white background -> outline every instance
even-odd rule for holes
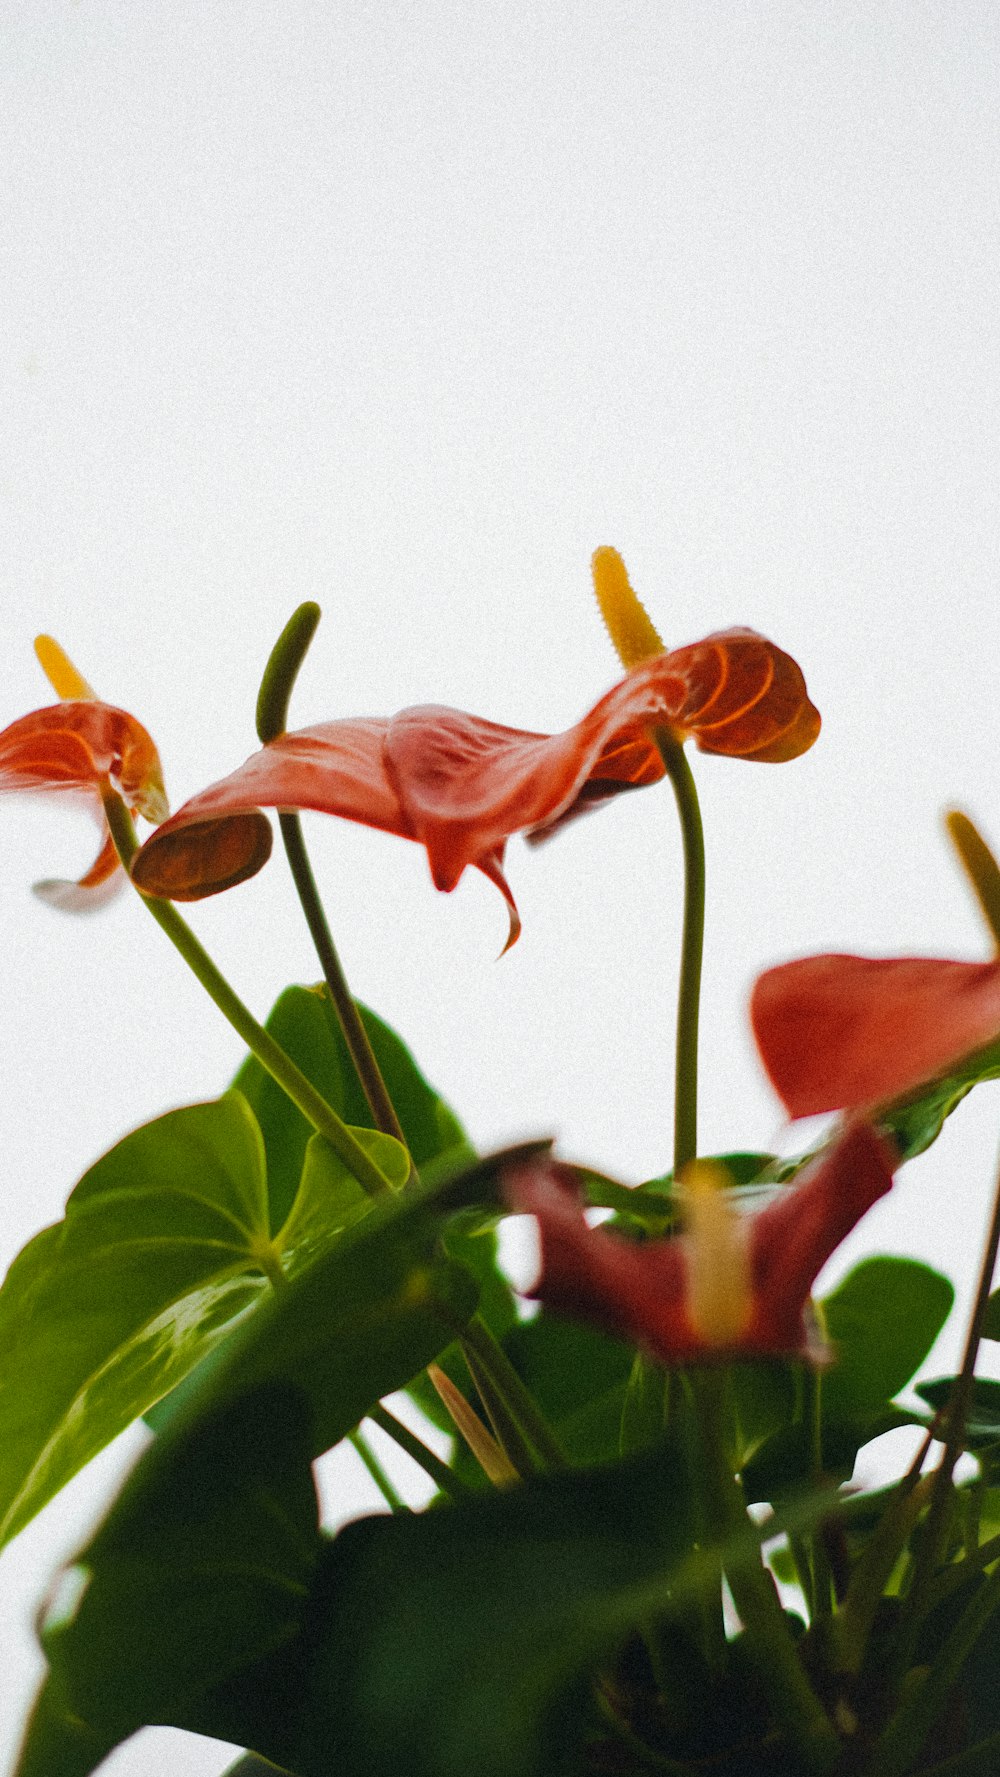
[[[998,838],[998,15],[993,0],[706,0],[331,4],[6,0],[0,7],[0,590],[5,665],[0,723],[51,700],[30,651],[36,630],[53,629],[103,696],[134,711],[156,737],[175,806],[252,750],[255,688],[272,640],[299,601],[318,598],[326,614],[295,697],[295,723],[443,701],[530,729],[570,725],[619,674],[588,592],[590,550],[613,542],[671,645],[736,622],[755,625],[798,657],[826,723],[814,752],[787,767],[698,759],[710,867],[701,1142],[705,1152],[784,1139],[745,1030],[745,994],[761,966],[814,948],[983,956],[986,941],[940,832],[940,809],[957,801]],[[669,794],[650,790],[582,822],[544,851],[509,850],[525,935],[500,964],[504,907],[480,878],[438,897],[418,847],[315,816],[308,835],[353,988],[399,1027],[481,1144],[552,1131],[568,1152],[635,1180],[668,1164],[680,857]],[[239,1046],[134,898],[77,922],[32,900],[30,882],[89,863],[92,832],[76,814],[13,801],[1,811],[0,913],[3,924],[3,1259],[55,1217],[79,1172],[126,1129],[170,1106],[218,1092],[240,1061]],[[967,1300],[995,1162],[997,1093],[983,1088],[841,1253],[911,1251],[957,1274]],[[107,1453],[2,1558],[2,1757],[9,1760],[37,1673],[29,1616],[59,1557],[71,1551],[139,1444],[133,1437]],[[260,1014],[286,982],[316,973],[280,855],[260,879],[193,912],[195,927]],[[109,1775],[221,1772],[229,1750],[158,1729],[113,1756]],[[372,1501],[343,1462],[324,1478],[331,1516]],[[956,1320],[930,1367],[952,1361],[961,1333]]]

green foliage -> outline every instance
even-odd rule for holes
[[[566,1320],[543,1309],[536,1317],[513,1328],[504,1343],[509,1356],[551,1424],[572,1463],[606,1463],[618,1455],[624,1397],[634,1358],[633,1349],[622,1341],[575,1322]]]
[[[311,1580],[321,1554],[316,1499],[307,1458],[311,1434],[307,1402],[294,1388],[277,1385],[251,1392],[179,1434],[162,1440],[139,1466],[106,1521],[61,1582],[42,1629],[51,1672],[34,1714],[17,1777],[86,1777],[108,1750],[146,1723],[161,1722],[270,1749],[277,1719],[291,1706],[291,1673],[307,1610]]]
[[[331,1547],[325,1578],[324,1612],[295,1767],[308,1777],[335,1770],[345,1777],[397,1777],[401,1748],[405,1746],[407,1777],[556,1777],[579,1769],[579,1751],[588,1718],[576,1680],[585,1669],[611,1652],[657,1600],[664,1600],[689,1552],[693,1531],[684,1476],[663,1450],[630,1466],[578,1472],[419,1518],[365,1521],[348,1527]]]
[[[83,1464],[180,1379],[273,1292],[268,1275],[281,1267],[282,1251],[271,1242],[262,1141],[252,1115],[239,1093],[171,1113],[130,1134],[91,1168],[71,1195],[64,1222],[38,1235],[15,1261],[0,1293],[0,1345],[6,1354],[0,1392],[0,1504],[3,1539],[11,1537]],[[327,1226],[331,1238],[339,1225],[335,1216]]]
[[[396,1777],[403,1745],[408,1777],[519,1777],[573,1771],[589,1714],[580,1711],[579,1675],[619,1646],[630,1628],[675,1586],[693,1541],[693,1523],[683,1474],[665,1450],[628,1465],[567,1475],[421,1517],[364,1519],[325,1545],[318,1534],[306,1453],[314,1440],[299,1391],[278,1383],[234,1398],[153,1446],[80,1561],[87,1587],[44,1628],[51,1673],[34,1719],[17,1777],[85,1777],[107,1750],[147,1721],[164,1722],[243,1743],[306,1777],[329,1773]]]
[[[890,1110],[882,1122],[894,1135],[904,1159],[910,1159],[923,1152],[933,1144],[947,1119],[977,1084],[1000,1078],[1000,1042],[995,1042],[970,1056],[952,1073],[936,1081]]]
[[[307,1394],[313,1412],[313,1456],[331,1447],[357,1425],[379,1398],[405,1385],[452,1341],[475,1310],[479,1292],[471,1273],[440,1250],[439,1237],[443,1214],[439,1185],[394,1200],[382,1199],[324,1255],[293,1279],[232,1341],[205,1378],[204,1392],[193,1396],[187,1411],[204,1412],[265,1383],[288,1381]]]
[[[863,1424],[904,1388],[926,1358],[945,1323],[954,1300],[954,1288],[948,1279],[927,1265],[908,1258],[878,1256],[861,1261],[823,1301],[822,1310],[828,1337],[836,1353],[836,1362],[821,1382],[824,1418],[835,1424]]]
[[[1000,1340],[1000,1291],[995,1291],[988,1299],[982,1327],[982,1337],[991,1340]]]
[[[371,1115],[325,985],[313,987],[290,986],[279,996],[265,1024],[268,1031],[337,1112],[352,1127],[373,1128]],[[467,1155],[470,1151],[459,1121],[423,1077],[403,1041],[374,1012],[358,1007],[416,1166],[420,1169],[457,1149]],[[233,1081],[255,1111],[264,1139],[274,1227],[281,1225],[295,1197],[312,1128],[254,1056],[248,1056]]]
[[[91,1168],[69,1198],[64,1222],[38,1235],[15,1261],[0,1293],[0,1346],[6,1355],[0,1388],[0,1540],[8,1540],[76,1471],[139,1415],[150,1410],[212,1353],[247,1316],[265,1309],[272,1291],[320,1259],[345,1229],[369,1212],[372,1202],[320,1136],[306,1142],[287,1218],[277,1223],[269,1195],[262,1134],[242,1093],[233,1090],[218,1101],[174,1111],[131,1133]],[[393,1139],[363,1128],[357,1137],[397,1188],[405,1182],[409,1162]]]
[[[931,1268],[908,1258],[878,1257],[860,1262],[820,1305],[827,1336],[836,1354],[835,1363],[807,1388],[803,1377],[791,1415],[764,1440],[744,1468],[744,1482],[751,1500],[773,1499],[806,1482],[815,1470],[817,1456],[813,1425],[813,1387],[819,1390],[821,1466],[830,1473],[848,1475],[860,1447],[883,1432],[914,1420],[914,1414],[893,1405],[894,1397],[905,1387],[927,1357],[949,1313],[955,1292],[948,1280]]]
[[[1000,1382],[986,1378],[976,1377],[972,1386],[969,1408],[965,1420],[965,1440],[969,1447],[978,1450],[1000,1440]],[[936,1413],[948,1407],[957,1378],[951,1376],[938,1378],[917,1384],[915,1391]]]
[[[600,1175],[584,1173],[581,1181],[586,1200],[592,1207],[613,1209],[616,1213],[616,1224],[626,1229],[636,1229],[657,1237],[671,1228],[676,1220],[676,1196],[673,1172],[668,1172],[634,1187],[628,1187]],[[703,1157],[728,1173],[727,1186],[738,1191],[741,1205],[756,1204],[759,1199],[773,1194],[773,1169],[779,1164],[770,1153],[741,1151]]]

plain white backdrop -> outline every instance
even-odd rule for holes
[[[983,956],[986,941],[940,831],[941,808],[958,802],[1000,841],[998,678],[1000,24],[993,0],[632,0],[626,4],[378,0],[131,4],[121,0],[8,0],[0,9],[0,581],[4,666],[0,725],[51,700],[30,651],[36,630],[53,630],[103,696],[134,711],[157,738],[174,806],[252,751],[255,689],[271,643],[298,602],[319,599],[325,618],[296,691],[294,724],[440,701],[530,729],[568,726],[619,674],[588,592],[590,550],[615,543],[669,644],[737,622],[758,627],[799,658],[826,725],[814,752],[783,768],[696,759],[710,854],[701,1141],[705,1152],[788,1140],[746,1035],[745,994],[761,966],[814,948]],[[503,903],[478,877],[438,897],[418,847],[314,816],[307,832],[353,990],[397,1025],[481,1144],[554,1131],[568,1153],[635,1180],[668,1164],[680,853],[668,792],[648,791],[602,812],[540,851],[509,850],[525,935],[502,963]],[[85,1165],[136,1122],[224,1087],[240,1048],[134,897],[76,922],[32,900],[30,882],[89,863],[90,827],[54,804],[9,803],[1,808],[3,1262],[60,1210]],[[831,1277],[864,1251],[914,1252],[956,1275],[967,1302],[995,1164],[998,1094],[983,1088],[839,1254]],[[105,1504],[142,1441],[134,1435],[105,1454],[0,1560],[0,1761],[10,1761],[39,1668],[30,1616],[52,1573]],[[260,879],[193,912],[193,924],[257,1012],[315,968],[280,854]],[[232,1751],[156,1729],[112,1757],[108,1777],[223,1771]],[[322,1475],[330,1519],[374,1503],[353,1465],[337,1458]],[[952,1362],[962,1333],[956,1317],[930,1366]]]

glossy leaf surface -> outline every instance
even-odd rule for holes
[[[966,1441],[973,1450],[1000,1441],[1000,1381],[977,1376],[973,1382],[970,1404],[965,1424]],[[933,1379],[917,1384],[915,1391],[935,1412],[945,1409],[950,1401],[956,1378],[952,1376]]]
[[[64,1222],[37,1235],[16,1260],[0,1292],[0,1343],[7,1354],[0,1386],[0,1536],[7,1540],[87,1461],[205,1359],[247,1315],[266,1306],[276,1279],[295,1275],[316,1259],[369,1204],[358,1204],[356,1183],[326,1146],[305,1170],[293,1213],[276,1240],[271,1234],[263,1145],[254,1117],[240,1093],[230,1092],[218,1101],[176,1110],[133,1132],[93,1166],[70,1197]],[[364,1131],[362,1137],[389,1174],[402,1182],[406,1156],[392,1139]]]
[[[325,986],[292,986],[279,995],[265,1026],[336,1111],[352,1127],[372,1127],[372,1117]],[[423,1075],[406,1046],[391,1028],[366,1007],[358,1008],[417,1168],[468,1145],[461,1124]],[[280,1227],[296,1193],[312,1127],[252,1055],[244,1062],[233,1082],[252,1106],[263,1134],[274,1224]]]
[[[186,1412],[215,1411],[219,1404],[268,1382],[288,1381],[307,1394],[313,1411],[313,1456],[337,1444],[384,1395],[404,1386],[453,1340],[476,1308],[478,1287],[467,1269],[441,1253],[438,1244],[442,1215],[431,1191],[398,1200],[379,1200],[364,1219],[346,1231],[325,1254],[296,1276],[241,1332],[206,1378],[204,1394],[194,1394]]]
[[[927,1358],[951,1308],[954,1292],[948,1280],[931,1268],[911,1259],[880,1257],[860,1262],[821,1304],[822,1315],[837,1359],[818,1379],[824,1468],[833,1473],[850,1473],[858,1449],[880,1433],[912,1421],[915,1415],[892,1402]],[[773,1499],[810,1480],[814,1462],[812,1428],[801,1392],[791,1415],[754,1454],[743,1471],[750,1499]]]
[[[959,1066],[929,1086],[890,1108],[881,1120],[892,1132],[899,1145],[904,1159],[912,1158],[928,1149],[937,1138],[945,1122],[976,1085],[1000,1078],[1000,1043],[993,1043],[977,1051]]]
[[[422,1200],[381,1202],[328,1252],[284,1286],[267,1309],[250,1317],[143,1459],[83,1560],[93,1576],[70,1623],[52,1625],[46,1642],[55,1666],[25,1775],[62,1777],[60,1723],[79,1754],[79,1719],[90,1730],[82,1749],[123,1738],[143,1722],[158,1721],[242,1742],[282,1759],[294,1701],[300,1648],[260,1675],[259,1660],[294,1642],[304,1600],[287,1581],[287,1560],[313,1560],[316,1549],[305,1537],[304,1499],[313,1513],[309,1460],[353,1428],[381,1396],[403,1385],[450,1341],[476,1305],[476,1285],[463,1267],[435,1255],[439,1218],[430,1192]],[[287,1535],[290,1543],[284,1566],[273,1550]],[[288,1491],[297,1503],[289,1530]],[[128,1658],[115,1654],[121,1642],[128,1643]],[[258,1506],[272,1527],[260,1529]]]
[[[443,1511],[405,1519],[369,1519],[348,1527],[330,1548],[303,1735],[294,1764],[308,1777],[335,1770],[344,1777],[398,1777],[400,1748],[405,1745],[407,1777],[551,1777],[579,1770],[580,1744],[587,1718],[577,1681],[582,1669],[616,1647],[656,1597],[663,1601],[687,1554],[693,1535],[684,1477],[667,1452],[631,1465],[574,1473]]]
[[[828,1421],[861,1424],[904,1388],[927,1357],[945,1323],[954,1301],[954,1288],[945,1276],[919,1261],[898,1257],[873,1257],[860,1262],[823,1301],[823,1314],[838,1359],[821,1381],[823,1412]]]
[[[243,1743],[301,1777],[468,1777],[576,1777],[585,1745],[613,1748],[591,1703],[591,1681],[635,1627],[689,1599],[699,1567],[689,1559],[699,1527],[683,1466],[665,1445],[633,1462],[575,1472],[425,1515],[369,1518],[348,1526],[331,1544],[318,1537],[306,1453],[311,1440],[298,1391],[279,1386],[248,1394],[153,1445],[84,1557],[88,1582],[51,1614],[45,1638],[53,1669],[17,1777],[86,1777],[106,1750],[144,1721],[157,1721]],[[831,1508],[828,1491],[796,1508],[803,1527]],[[710,1745],[720,1725],[701,1714],[699,1743]],[[749,1553],[758,1535],[749,1525],[741,1540]],[[259,1768],[250,1758],[236,1765],[248,1775]]]
[[[147,1453],[103,1526],[61,1580],[47,1611],[42,1635],[52,1671],[35,1711],[17,1777],[85,1777],[115,1745],[147,1723],[165,1723],[270,1749],[292,1704],[292,1691],[282,1683],[289,1649],[295,1650],[305,1618],[311,1581],[321,1553],[317,1505],[307,1453],[310,1440],[308,1404],[298,1391],[280,1386],[255,1392]],[[267,1683],[258,1685],[255,1675],[265,1664]]]

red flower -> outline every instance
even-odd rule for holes
[[[791,1117],[796,1117],[845,1108],[873,1107],[906,1094],[950,1071],[961,1059],[1000,1036],[1000,961],[976,963],[921,958],[871,959],[847,955],[817,955],[770,969],[757,980],[751,998],[751,1020],[763,1064]]]
[[[27,715],[0,732],[0,792],[67,791],[86,802],[102,830],[103,844],[92,866],[77,883],[55,880],[36,884],[36,892],[55,905],[76,911],[100,905],[125,879],[114,880],[119,863],[103,812],[102,787],[108,783],[119,790],[130,809],[153,821],[164,818],[167,808],[158,753],[147,731],[127,712],[97,700],[55,643],[42,636],[36,645],[42,663],[56,690],[67,692],[68,700]]]
[[[735,629],[642,661],[565,734],[547,735],[507,728],[459,711],[431,706],[406,710],[390,719],[344,719],[280,736],[237,770],[192,799],[146,843],[133,864],[133,879],[144,892],[189,901],[219,892],[257,873],[269,855],[272,835],[262,807],[320,810],[423,843],[436,887],[449,892],[471,864],[501,888],[510,909],[512,942],[518,930],[517,913],[502,870],[506,840],[518,830],[539,839],[572,817],[624,790],[656,782],[664,768],[652,737],[658,726],[694,738],[703,751],[762,761],[786,761],[805,751],[815,740],[820,722],[795,661],[750,630]]]
[[[824,1263],[873,1203],[889,1190],[898,1156],[869,1126],[851,1125],[828,1151],[763,1209],[743,1215],[732,1207],[733,1195],[705,1175],[721,1171],[709,1162],[695,1162],[687,1175],[688,1223],[682,1234],[639,1245],[585,1221],[571,1170],[550,1161],[526,1166],[506,1178],[505,1192],[511,1210],[536,1216],[541,1236],[542,1271],[531,1293],[553,1308],[627,1338],[663,1364],[685,1364],[736,1354],[826,1357],[806,1317],[811,1285]]]

